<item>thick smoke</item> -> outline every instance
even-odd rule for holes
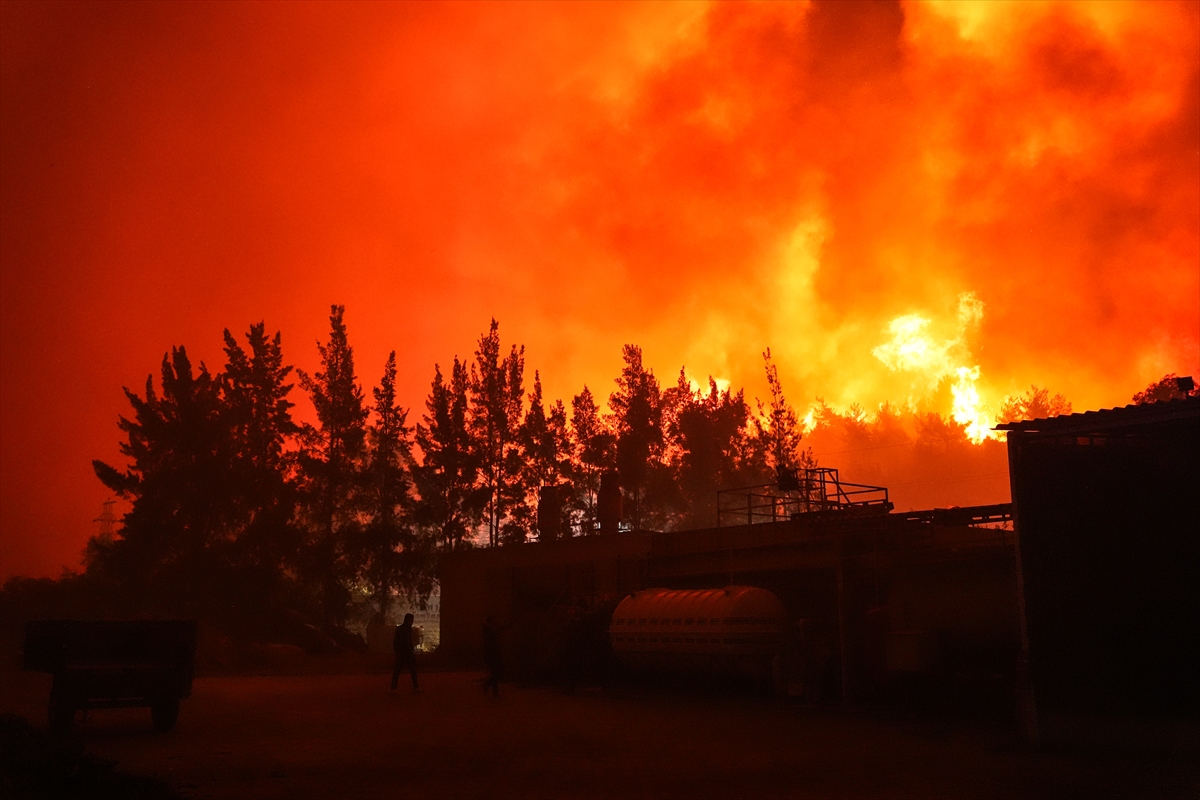
[[[980,367],[980,398],[991,406],[1034,381],[1064,391],[1081,407],[1126,403],[1132,391],[1169,370],[1197,368],[1200,309],[1196,6],[920,5],[821,3],[805,6],[731,4],[715,6],[632,87],[614,100],[601,93],[554,149],[541,152],[538,170],[570,177],[547,204],[551,226],[589,242],[588,264],[621,288],[618,316],[640,315],[648,349],[743,383],[751,382],[757,344],[773,346],[785,377],[840,406],[906,402],[913,376],[871,356],[893,338],[896,320],[922,318],[939,327],[957,323],[960,297],[970,292],[981,309],[970,342],[953,333],[960,367]]]
[[[3,571],[50,573],[75,559],[105,496],[87,468],[91,458],[115,459],[121,385],[139,386],[172,344],[218,363],[219,331],[263,319],[283,332],[286,358],[310,370],[330,302],[345,303],[364,384],[376,381],[388,350],[398,349],[401,403],[420,408],[435,363],[469,353],[476,335],[494,315],[542,373],[547,396],[569,398],[587,382],[603,398],[619,368],[622,343],[639,343],[659,375],[713,376],[763,395],[760,352],[771,346],[783,383],[803,414],[819,396],[833,409],[954,411],[952,384],[967,369],[982,414],[1033,383],[1067,395],[1077,410],[1116,405],[1167,372],[1200,374],[1200,7],[1195,3],[859,3],[626,4],[3,4],[3,208]],[[920,320],[935,346],[952,341],[952,379],[891,367],[875,354],[895,338],[895,320]],[[980,318],[959,332],[960,297],[977,300]]]

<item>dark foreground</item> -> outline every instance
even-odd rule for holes
[[[198,678],[173,733],[155,734],[146,709],[94,711],[74,729],[89,752],[131,774],[160,778],[187,798],[495,797],[662,798],[1192,798],[1200,796],[1200,736],[1197,725],[1078,720],[1055,729],[1058,743],[1036,751],[1023,747],[1004,727],[958,720],[906,720],[859,713],[814,709],[752,697],[668,693],[639,690],[564,692],[552,689],[505,686],[500,700],[483,697],[477,673],[445,672],[423,675],[423,693],[389,692],[387,674]],[[0,675],[0,713],[17,712],[44,729],[47,676],[7,671]]]

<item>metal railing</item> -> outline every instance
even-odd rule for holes
[[[892,509],[886,488],[882,487],[843,482],[839,478],[837,469],[827,468],[798,469],[794,483],[785,489],[774,483],[717,491],[717,526],[776,522],[791,519],[801,514],[854,510],[875,510],[886,513]]]
[[[944,525],[967,525],[974,526],[997,525],[1012,525],[1012,503],[990,505],[940,508],[907,512],[902,515],[905,519]]]

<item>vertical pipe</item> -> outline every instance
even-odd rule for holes
[[[841,674],[841,697],[843,704],[847,703],[849,699],[846,623],[847,618],[844,594],[843,531],[839,528],[838,533],[836,561],[836,573],[837,605],[839,624],[839,646]]]
[[[727,554],[728,552],[728,559],[727,563],[729,572],[729,581],[728,586],[734,586],[734,542],[732,536],[725,536],[719,544],[724,545],[728,545]]]

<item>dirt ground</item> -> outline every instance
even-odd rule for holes
[[[162,777],[189,798],[498,797],[565,798],[1200,798],[1200,725],[1078,720],[1058,725],[1059,744],[1035,750],[1022,746],[1005,727],[961,720],[899,719],[858,711],[810,708],[768,698],[628,688],[567,693],[553,688],[504,686],[500,700],[483,696],[477,672],[441,672],[422,675],[423,693],[388,690],[388,674],[198,677],[174,732],[155,734],[146,709],[94,711],[75,728],[89,750],[129,773]],[[49,676],[5,670],[0,676],[0,713],[15,712],[44,727]]]

